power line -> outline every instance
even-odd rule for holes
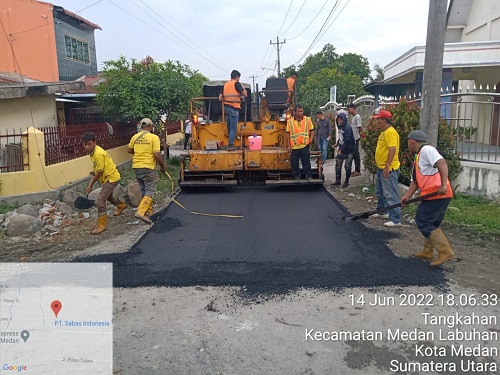
[[[24,30],[14,33],[10,34],[11,36],[14,35],[20,34],[26,32],[44,27],[49,26],[47,25],[54,24],[55,22],[55,20],[44,25],[28,29]],[[100,0],[84,8],[79,11],[75,12],[77,14],[99,3],[103,1],[104,0]],[[67,18],[73,18],[73,16],[69,15],[67,15],[63,17],[59,20],[64,20]]]
[[[4,32],[8,44],[11,50],[14,62],[14,63],[19,71],[21,81],[24,88],[25,93],[25,98],[26,98],[30,114],[33,129],[35,125],[32,106],[31,104],[31,100],[26,89],[27,86],[22,73],[19,62],[16,55],[12,41],[9,37],[1,17],[0,18],[0,23]],[[43,151],[40,150],[40,146],[38,142],[38,137],[35,137],[35,141],[37,150],[38,159],[42,165],[42,161],[41,156]],[[42,169],[43,174],[48,187],[52,189],[56,189],[50,183],[44,167]]]
[[[208,56],[214,60],[218,60],[212,56],[206,51],[201,47],[199,46],[187,36],[184,34],[173,25],[166,19],[147,4],[146,4],[144,0],[139,0],[155,14],[169,25],[176,31],[190,42],[196,47],[198,48],[202,51]],[[224,64],[222,62],[218,61],[219,63]]]
[[[215,66],[224,71],[227,69],[221,67],[201,54],[195,49],[190,46],[184,42],[185,46],[181,44],[160,31],[156,29],[148,23],[129,12],[118,5],[111,0],[107,0],[112,4],[135,19],[146,25],[153,30],[164,37],[182,47],[192,51],[197,54],[202,58]],[[158,23],[164,28],[171,33],[171,32],[149,14],[143,10],[147,15]],[[180,38],[174,35],[176,38],[180,39]],[[139,9],[143,9],[139,7]]]
[[[303,3],[295,17],[290,24],[286,30],[281,34],[279,35],[281,36],[285,34],[290,28],[294,23],[297,18],[301,12],[306,2],[306,0],[304,0]]]
[[[339,12],[336,17],[332,20],[330,24],[325,30],[319,38],[318,41],[320,40],[332,25],[335,21],[340,15],[344,9],[349,3],[352,0],[347,0],[346,4],[344,6]]]
[[[312,49],[319,39],[319,35],[320,35],[331,18],[339,3],[339,0],[336,1],[336,2],[330,11],[330,12],[325,20],[325,21],[318,32],[308,48],[304,53],[302,56],[294,65],[297,66],[303,59]]]
[[[271,45],[276,45],[277,55],[277,62],[278,72],[278,76],[279,78],[281,74],[280,65],[280,48],[281,50],[280,44],[282,45],[286,43],[286,39],[281,42],[279,41],[279,37],[276,37],[276,43],[272,42],[272,39],[270,42]]]
[[[305,32],[314,22],[323,9],[330,0],[326,0],[325,2],[318,12],[313,18],[306,28],[299,33],[299,34],[292,38],[287,39],[290,41],[293,40],[297,38]]]
[[[284,19],[278,32],[276,35],[280,35],[280,33],[286,20],[288,15],[293,2],[293,0],[291,0],[286,14]]]

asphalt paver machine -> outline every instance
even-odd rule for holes
[[[225,81],[206,81],[203,86],[203,97],[191,98],[190,105],[193,121],[190,150],[181,155],[180,187],[254,185],[296,185],[292,178],[290,158],[285,135],[286,123],[290,116],[289,93],[285,78],[269,78],[266,82],[266,88],[256,93],[253,100],[249,84],[242,84],[247,91],[246,101],[242,102],[234,145],[234,149],[227,150],[228,136],[227,117],[224,113],[222,102],[218,100]],[[313,180],[308,182],[302,174],[300,184],[309,185],[323,185],[322,161],[319,152],[311,151],[311,161]]]

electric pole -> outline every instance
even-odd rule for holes
[[[252,88],[252,89],[255,94],[255,78],[257,78],[257,76],[255,75],[251,75],[253,76],[249,76],[248,78],[252,78],[253,83]]]
[[[279,37],[276,37],[276,42],[273,42],[271,39],[270,44],[272,45],[276,45],[277,52],[277,56],[278,74],[278,78],[281,77],[280,62],[280,48],[281,50],[280,43],[281,45],[286,43],[286,42],[285,38],[282,42],[279,41]]]
[[[436,146],[438,137],[438,126],[440,114],[440,101],[443,67],[444,44],[446,27],[447,2],[440,0],[430,0],[429,5],[428,23],[423,76],[421,106],[419,128],[427,133],[429,144]]]

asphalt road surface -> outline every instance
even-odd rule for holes
[[[344,222],[341,217],[348,213],[324,188],[306,190],[290,188],[286,189],[237,189],[202,192],[182,192],[177,198],[188,210],[211,214],[242,215],[242,219],[195,215],[172,203],[154,225],[128,253],[93,256],[79,261],[114,262],[114,287],[165,286],[241,286],[250,295],[285,293],[300,288],[340,289],[348,287],[410,286],[445,286],[444,276],[439,267],[431,268],[427,263],[415,258],[404,259],[396,257],[384,243],[393,234],[384,230],[378,231],[367,228],[358,222]]]

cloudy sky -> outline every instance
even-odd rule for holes
[[[148,54],[161,63],[169,59],[179,60],[213,79],[228,79],[231,69],[238,69],[242,74],[242,80],[251,83],[251,75],[259,76],[256,81],[261,85],[276,68],[277,55],[275,46],[270,45],[270,40],[286,40],[281,49],[281,68],[301,62],[309,54],[319,52],[326,43],[332,43],[339,54],[350,52],[360,54],[368,58],[371,68],[376,63],[384,66],[414,46],[425,44],[429,0],[260,0],[234,1],[210,0],[54,0],[53,3],[74,12],[101,26],[103,30],[95,31],[98,65],[100,69],[103,61],[116,58],[121,55],[131,58],[143,59]]]

